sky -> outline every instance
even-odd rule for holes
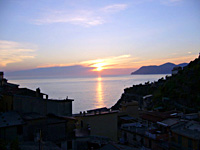
[[[0,0],[0,70],[7,72],[38,68],[52,67],[75,66],[79,65],[87,68],[91,66],[91,71],[102,72],[112,74],[129,74],[131,70],[134,70],[142,66],[151,65],[160,65],[167,62],[171,62],[177,64],[185,62],[189,62],[198,56],[200,51],[200,0],[27,0]]]

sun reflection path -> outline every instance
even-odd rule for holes
[[[97,82],[98,80],[96,89],[97,93],[97,103],[96,108],[100,108],[105,106],[103,99],[102,86],[102,79],[103,78],[99,77],[97,78]]]

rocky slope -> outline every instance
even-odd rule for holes
[[[161,107],[165,110],[169,110],[176,109],[188,112],[195,112],[200,110],[200,57],[192,61],[175,75],[171,76],[166,76],[166,79],[162,78],[157,81],[152,83],[146,82],[145,84],[135,85],[131,87],[124,89],[124,92],[121,97],[117,102],[112,108],[113,109],[119,109],[122,101],[130,101],[135,100],[139,102],[139,104],[142,100],[142,97],[146,95],[152,94],[153,96],[153,105],[148,109],[153,109],[157,107]],[[163,98],[165,98],[169,99],[169,101],[164,103]]]

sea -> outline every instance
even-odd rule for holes
[[[125,88],[130,87],[137,84],[143,84],[148,81],[151,82],[156,81],[161,78],[166,76],[166,74],[157,74],[155,75],[132,75],[110,76],[87,77],[73,78],[45,78],[37,79],[39,78],[33,79],[10,79],[9,82],[12,83],[19,84],[21,88],[25,87],[34,90],[39,87],[42,93],[48,94],[50,99],[57,99],[59,100],[68,98],[69,99],[73,99],[72,107],[73,113],[78,113],[81,111],[85,111],[98,108],[105,107],[109,108],[113,106],[120,98]]]

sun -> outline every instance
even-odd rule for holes
[[[97,67],[92,71],[99,71],[99,72],[105,69],[103,66],[105,66],[105,63],[97,63],[92,66],[93,67]]]
[[[98,71],[102,71],[104,69],[100,66],[95,69]]]

